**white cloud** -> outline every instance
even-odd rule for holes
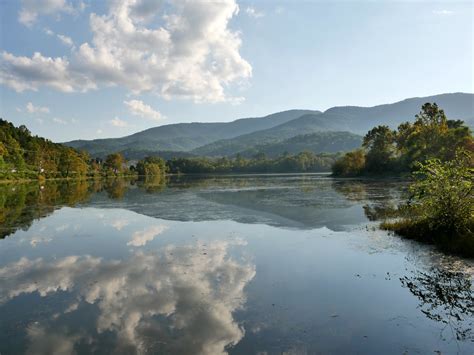
[[[32,114],[35,113],[49,113],[50,111],[51,110],[47,107],[35,106],[31,103],[33,102],[28,102],[26,106],[26,110],[27,112]]]
[[[43,29],[46,34],[50,36],[55,36],[64,44],[70,47],[75,48],[73,40],[69,37],[65,35],[59,34],[57,34],[48,28],[45,28]]]
[[[154,110],[151,106],[147,105],[142,101],[138,100],[132,100],[128,101],[124,101],[124,102],[128,107],[131,114],[139,116],[155,121],[160,121],[164,118],[162,114],[158,111]]]
[[[44,28],[44,32],[48,35],[50,36],[54,36],[55,34],[53,31],[48,28]]]
[[[442,10],[433,10],[433,14],[440,15],[445,15],[443,16],[450,15],[454,14],[454,11],[445,9],[440,9]]]
[[[34,24],[39,16],[46,15],[52,15],[62,13],[72,13],[74,9],[71,4],[68,3],[64,0],[22,0],[18,19],[20,23],[24,25],[29,27]]]
[[[115,118],[109,121],[109,122],[112,126],[117,127],[123,128],[128,126],[127,122],[122,120],[117,117],[113,117]]]
[[[71,38],[67,36],[59,34],[57,36],[61,41],[64,44],[73,48],[74,44]]]
[[[52,120],[53,122],[63,125],[65,125],[69,123],[65,120],[57,117],[54,117]]]
[[[69,60],[65,57],[59,57],[53,58],[43,56],[41,53],[37,52],[31,57],[16,56],[4,51],[0,57],[0,83],[8,86],[19,92],[26,90],[31,90],[36,91],[41,86],[47,86],[63,92],[85,91],[97,87],[91,80],[81,73],[76,71],[71,70]]]
[[[248,6],[245,11],[246,11],[247,15],[254,18],[260,18],[264,16],[264,13],[260,11],[259,11],[253,7],[252,6]]]
[[[245,288],[255,275],[255,266],[240,259],[235,260],[227,254],[232,242],[217,241],[208,245],[205,256],[199,244],[165,247],[159,252],[133,254],[128,258],[120,260],[109,260],[88,256],[69,256],[55,260],[34,259],[30,260],[25,258],[0,268],[0,277],[3,283],[0,289],[0,303],[4,303],[22,294],[38,293],[41,297],[52,296],[59,292],[66,292],[71,295],[71,305],[64,305],[63,313],[80,312],[85,303],[94,305],[99,313],[91,321],[97,328],[87,333],[87,327],[77,331],[64,333],[61,320],[55,321],[53,317],[48,317],[51,321],[39,324],[28,335],[30,350],[34,347],[49,353],[54,349],[64,349],[68,354],[78,340],[85,344],[99,344],[99,337],[111,332],[116,335],[115,349],[107,349],[113,353],[142,353],[225,354],[227,347],[237,343],[244,336],[244,328],[234,320],[233,314],[246,303]]]
[[[0,81],[17,91],[36,90],[41,86],[47,86],[64,92],[85,91],[105,86],[122,86],[134,93],[148,91],[156,93],[166,99],[177,98],[189,99],[198,102],[237,101],[224,91],[232,84],[240,84],[244,80],[251,77],[252,69],[250,65],[239,53],[241,42],[240,33],[228,28],[229,21],[239,11],[235,0],[218,0],[210,2],[173,0],[163,10],[161,3],[148,0],[117,0],[110,3],[109,11],[106,15],[90,14],[90,27],[93,37],[91,43],[84,43],[71,52],[71,58],[63,57],[50,58],[35,52],[32,58],[17,56],[3,51],[0,63]],[[162,23],[161,27],[153,27],[149,23]]]
[[[126,243],[129,245],[137,247],[146,245],[146,243],[153,240],[154,238],[168,229],[168,227],[163,225],[158,225],[160,226],[153,226],[149,227],[142,231],[138,231],[133,233],[132,240]]]

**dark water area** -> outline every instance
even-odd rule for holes
[[[334,179],[324,175],[294,175],[179,177],[143,183],[121,180],[0,185],[0,354],[287,354],[474,354],[474,261],[443,254],[432,247],[400,238],[378,228],[379,221],[392,215],[407,189],[404,181]]]

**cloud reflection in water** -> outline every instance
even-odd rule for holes
[[[68,334],[55,330],[54,320],[48,323],[46,330],[42,325],[33,325],[26,331],[31,345],[41,353],[43,349],[70,349],[77,342],[90,344],[95,343],[91,338],[109,332],[116,334],[114,353],[146,352],[212,354],[224,353],[227,346],[237,343],[244,336],[244,329],[234,321],[233,312],[242,307],[245,302],[244,288],[255,275],[255,266],[248,262],[238,261],[228,255],[229,246],[244,242],[216,241],[208,245],[205,251],[197,244],[178,246],[169,245],[158,252],[136,252],[124,260],[107,260],[91,256],[70,256],[50,261],[40,258],[32,260],[23,258],[0,269],[0,276],[3,284],[0,291],[0,302],[5,303],[22,294],[38,292],[42,297],[48,297],[60,291],[74,294],[76,301],[63,310],[63,315],[81,311],[81,304],[88,303],[96,306],[98,311],[95,328],[87,334]]]

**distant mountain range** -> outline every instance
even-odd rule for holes
[[[232,156],[238,154],[246,156],[262,152],[270,156],[285,153],[296,153],[306,150],[319,153],[351,150],[361,145],[362,135],[374,126],[384,124],[396,129],[400,123],[413,120],[423,104],[427,102],[436,102],[446,113],[449,119],[463,119],[469,126],[474,127],[474,94],[454,93],[418,98],[412,98],[391,104],[387,104],[370,107],[344,106],[331,108],[323,112],[308,110],[292,110],[276,113],[263,117],[239,119],[231,122],[207,123],[186,123],[165,125],[148,129],[126,137],[118,138],[90,140],[79,140],[63,143],[69,146],[87,151],[93,156],[104,156],[112,152],[121,151],[129,159],[141,158],[146,155],[161,154],[167,157],[200,155],[205,156]]]

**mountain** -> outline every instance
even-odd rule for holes
[[[214,156],[223,155],[232,155],[242,151],[249,147],[265,144],[270,144],[303,134],[325,131],[346,131],[358,134],[364,134],[375,126],[385,124],[395,129],[400,123],[410,120],[419,112],[422,105],[427,102],[436,102],[446,113],[449,119],[463,119],[470,127],[474,126],[474,121],[472,117],[474,113],[474,94],[455,93],[457,94],[445,94],[427,97],[407,99],[396,103],[369,107],[348,106],[331,108],[320,114],[305,114],[296,119],[271,128],[254,132],[231,139],[223,139],[195,149],[191,152],[200,155]]]
[[[93,156],[104,156],[112,152],[121,151],[125,151],[130,155],[136,156],[135,152],[180,151],[188,151],[200,146],[207,144],[220,139],[232,138],[259,130],[267,129],[292,120],[306,114],[319,114],[321,111],[307,110],[291,110],[277,113],[263,117],[239,119],[231,122],[203,123],[186,123],[165,125],[148,129],[125,137],[119,138],[88,140],[79,140],[63,143],[66,145],[74,148],[88,151]]]
[[[363,137],[349,132],[317,132],[310,134],[300,135],[284,140],[273,143],[263,144],[256,145],[238,152],[242,157],[251,157],[258,153],[263,153],[268,157],[272,158],[286,154],[296,154],[306,150],[315,153],[333,153],[353,150],[361,146]]]
[[[446,113],[449,119],[463,119],[469,126],[474,127],[474,94],[460,93],[454,93],[424,97],[410,98],[399,102],[369,107],[348,106],[334,107],[323,112],[307,110],[293,110],[281,112],[262,117],[241,119],[231,122],[209,123],[187,123],[166,125],[153,128],[122,138],[110,139],[72,141],[64,144],[79,149],[86,150],[94,156],[102,156],[117,151],[123,151],[128,155],[139,158],[144,154],[151,154],[162,151],[174,154],[170,151],[188,152],[192,154],[213,156],[226,155],[233,155],[240,152],[255,151],[257,146],[276,145],[275,148],[264,148],[278,150],[278,144],[289,146],[284,141],[297,136],[320,132],[349,132],[362,135],[375,126],[383,124],[395,128],[404,121],[411,121],[420,110],[422,105],[427,102],[436,102]],[[320,146],[323,152],[333,148]],[[295,137],[294,144],[300,139]],[[354,138],[348,136],[349,142]]]

